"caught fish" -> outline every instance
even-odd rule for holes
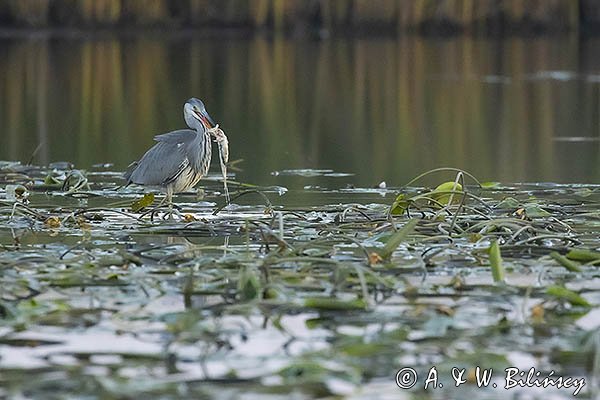
[[[226,165],[228,161],[229,155],[228,138],[220,127],[217,123],[214,127],[208,130],[208,133],[212,135],[214,140],[218,143],[219,151],[220,155],[219,159],[223,178],[224,190],[227,204],[230,204],[230,198],[228,189],[227,184],[227,167]]]

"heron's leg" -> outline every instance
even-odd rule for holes
[[[173,204],[173,199],[172,201],[173,194],[173,190],[171,187],[167,187],[166,194],[166,200],[168,204],[168,220],[174,220],[174,215],[181,219],[185,219],[184,218],[179,211],[176,205]]]
[[[173,193],[171,189],[171,191],[167,190],[165,195],[156,207],[157,208],[159,208],[166,204],[168,206],[171,208],[176,208],[179,207],[173,204],[172,199]]]
[[[152,209],[150,213],[151,219],[153,221],[154,216],[158,211],[163,209],[165,202],[168,210],[163,217],[163,220],[168,219],[173,221],[173,214],[175,214],[182,219],[184,218],[177,209],[174,209],[175,205],[173,203],[173,191],[172,187],[167,186],[166,191],[166,195],[162,199],[157,206]],[[149,212],[142,214],[141,218],[148,213]]]
[[[173,218],[173,204],[172,200],[173,194],[173,190],[171,186],[169,184],[166,189],[166,200],[168,205],[169,211],[168,210],[169,220],[172,220]]]
[[[165,198],[170,210],[172,210],[172,205],[173,205],[172,201],[173,193],[173,189],[171,186],[167,186],[166,191],[166,196]]]

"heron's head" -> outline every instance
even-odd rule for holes
[[[191,98],[187,100],[184,106],[184,118],[187,124],[192,128],[196,128],[199,122],[205,129],[209,129],[215,126],[214,122],[206,110],[204,103],[200,100],[196,98]]]

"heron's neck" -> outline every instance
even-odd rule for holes
[[[194,130],[199,134],[203,134],[205,130],[204,125],[199,121],[195,118],[186,116],[185,114],[185,121],[189,128],[193,129]]]
[[[193,120],[196,122],[188,126],[190,127],[190,128],[196,131],[199,135],[203,136],[205,129],[204,125],[196,120]]]

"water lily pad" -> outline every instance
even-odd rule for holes
[[[453,181],[448,181],[450,182],[445,182],[437,186],[433,191],[431,197],[438,202],[443,205],[448,205],[450,202],[455,203],[459,203],[463,193],[463,188],[461,184]]]
[[[545,218],[551,216],[552,214],[545,210],[537,204],[527,204],[529,205],[525,205],[525,213],[528,218]]]

